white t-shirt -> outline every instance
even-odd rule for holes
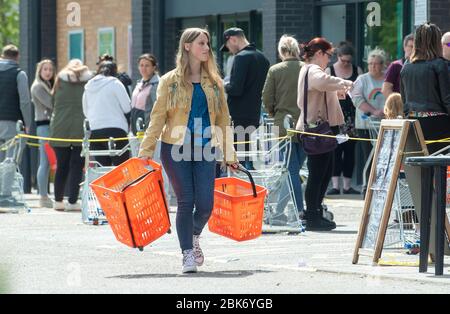
[[[363,103],[367,103],[378,110],[383,110],[385,105],[386,100],[382,92],[383,82],[384,84],[384,79],[380,80],[375,80],[368,72],[358,77],[357,81],[355,83],[352,93],[353,102],[356,108],[356,129],[364,129],[366,130],[370,128],[369,122],[365,118],[364,120],[365,113],[359,109]]]

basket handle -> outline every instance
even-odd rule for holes
[[[126,186],[122,188],[122,192],[123,192],[131,186],[142,180],[152,173],[156,171],[151,165],[147,165],[144,167],[147,171],[148,169],[148,172],[142,175],[130,183],[126,185]]]
[[[236,169],[235,170],[239,171],[247,175],[251,183],[253,191],[253,194],[254,198],[257,198],[257,191],[255,183],[253,178],[250,172],[245,168],[241,165],[238,165],[240,166]]]

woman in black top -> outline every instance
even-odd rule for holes
[[[418,119],[421,125],[426,140],[434,140],[450,138],[450,82],[447,64],[443,57],[442,47],[440,42],[442,34],[439,28],[433,24],[427,23],[420,26],[416,32],[415,43],[415,47],[411,58],[411,62],[405,65],[401,73],[401,88],[403,101],[405,104],[405,112],[408,118],[413,119]],[[449,145],[446,143],[435,143],[428,146],[429,152],[433,153]]]
[[[341,195],[339,180],[342,174],[344,178],[344,185],[343,190],[344,194],[361,194],[351,187],[351,183],[355,161],[355,154],[356,142],[352,141],[347,142],[342,144],[335,150],[332,181],[333,187],[328,193],[328,195]],[[362,74],[362,70],[354,65],[352,63],[354,55],[354,49],[349,43],[343,42],[337,50],[338,61],[327,70],[330,75],[355,82],[360,74]],[[343,134],[347,134],[352,137],[355,136],[355,121],[356,109],[349,95],[345,95],[345,99],[341,99],[340,102],[344,115],[345,121],[344,129],[342,131]]]

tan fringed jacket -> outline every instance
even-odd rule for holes
[[[158,139],[167,144],[178,145],[183,145],[186,134],[188,122],[191,110],[193,91],[193,86],[191,85],[187,88],[182,87],[181,83],[181,76],[174,70],[161,77],[157,92],[157,99],[154,105],[151,115],[150,123],[141,146],[139,156],[144,157],[153,158],[155,151]],[[212,142],[212,146],[221,149],[225,157],[225,161],[230,164],[236,163],[238,160],[233,146],[234,134],[231,125],[230,115],[224,89],[222,85],[213,84],[210,80],[208,74],[203,71],[201,75],[201,85],[207,99],[211,124]]]

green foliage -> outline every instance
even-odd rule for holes
[[[2,47],[8,44],[12,44],[19,45],[19,31],[20,27],[19,22],[19,0],[0,0],[0,46]]]

